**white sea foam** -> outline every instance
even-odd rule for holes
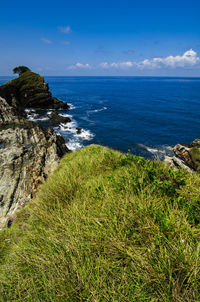
[[[102,111],[107,110],[107,107],[104,107],[100,109],[88,110],[87,112],[88,114],[93,113],[101,112]]]
[[[70,114],[66,113],[58,113],[62,116],[71,118],[71,122],[65,123],[60,123],[59,126],[53,128],[56,131],[57,135],[62,135],[66,140],[66,145],[69,150],[73,151],[82,147],[83,147],[83,141],[89,141],[93,139],[94,135],[87,129],[82,129],[81,127],[81,133],[77,133],[78,124],[77,123]],[[29,110],[26,110],[28,120],[33,121],[44,121],[49,120],[48,116],[47,115],[43,116],[36,111],[31,109],[27,109]],[[47,114],[51,114],[54,110],[48,110]]]
[[[67,148],[72,151],[74,151],[81,148],[82,147],[84,146],[78,141],[73,139],[69,139],[69,140],[66,144]]]
[[[50,110],[46,113],[49,114],[50,114],[54,111],[52,110]]]
[[[173,148],[169,146],[160,146],[156,148],[154,148],[146,146],[146,150],[153,154],[166,154],[171,151],[173,150]]]
[[[72,133],[76,133],[76,128],[78,127],[76,121],[72,120],[70,121],[72,122],[65,123],[61,123],[59,126],[61,131],[67,131]]]
[[[30,112],[35,112],[35,110],[31,108],[27,108],[26,107],[25,112],[29,113]]]
[[[166,155],[172,156],[173,154],[173,148],[170,146],[161,145],[159,146],[154,146],[150,147],[143,144],[138,144],[138,148],[139,147],[149,152],[155,156],[161,157],[161,158]]]
[[[73,105],[74,104],[69,103],[67,104],[71,107],[68,109],[72,110],[77,108]]]
[[[76,134],[75,136],[82,139],[83,140],[88,140],[88,141],[93,139],[94,138],[94,134],[92,133],[88,130],[82,129],[80,134]]]
[[[49,118],[47,117],[43,117],[35,119],[38,121],[42,121],[49,120]]]
[[[68,117],[72,118],[72,115],[67,114],[63,113],[62,114],[60,113],[59,115],[64,117]]]
[[[27,118],[29,121],[45,121],[49,119],[48,117],[38,117],[38,114],[30,114],[32,115],[28,115]]]
[[[151,153],[154,154],[160,153],[165,154],[165,152],[166,151],[155,148],[151,148],[146,146],[146,148],[145,149]]]

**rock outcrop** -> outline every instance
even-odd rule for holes
[[[191,173],[200,171],[200,139],[195,139],[192,143],[187,145],[185,143],[184,145],[178,144],[173,148],[174,153],[174,157],[165,157],[164,161],[170,165],[172,167],[179,167],[184,169]]]
[[[51,122],[52,127],[53,126],[57,126],[61,123],[67,123],[71,122],[71,119],[68,117],[60,115],[58,112],[54,111],[49,114],[46,115],[49,117],[49,118]]]
[[[24,206],[35,194],[39,186],[55,168],[63,155],[69,150],[66,148],[64,139],[56,134],[52,129],[43,129],[40,125],[35,125],[31,122],[26,120],[19,112],[15,106],[11,107],[5,99],[1,97],[0,100],[0,228],[4,226],[9,217],[18,209]]]
[[[27,72],[22,73],[19,77],[1,86],[0,87],[0,96],[6,100],[10,106],[17,108],[21,113],[24,108],[34,108],[55,109],[68,109],[70,106],[66,103],[61,101],[56,98],[52,97],[52,95],[49,89],[48,83],[44,83],[44,78],[38,74],[34,73],[30,71],[25,71]]]

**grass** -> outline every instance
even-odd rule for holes
[[[35,102],[34,101],[39,99],[46,98],[50,97],[51,95],[45,87],[44,80],[44,78],[38,74],[34,73],[30,71],[27,71],[23,73],[18,77],[6,83],[0,87],[0,91],[4,92],[3,97],[6,92],[10,95],[14,90],[17,96],[17,97],[21,99],[20,101],[22,104],[20,105],[27,105],[25,106],[31,105]]]
[[[117,152],[101,146],[92,145],[66,155],[62,160],[54,173],[40,189],[35,200],[31,201],[16,217],[11,228],[3,230],[0,234],[0,301],[137,301],[200,301],[200,260],[199,256],[200,242],[200,178],[198,174],[190,175],[183,171],[170,169],[162,163],[144,160],[143,158]]]
[[[10,86],[18,88],[21,92],[24,91],[31,89],[33,90],[37,88],[40,90],[40,88],[43,88],[43,77],[38,74],[34,73],[30,71],[28,71],[21,74],[21,75],[10,81],[1,86],[3,87]]]

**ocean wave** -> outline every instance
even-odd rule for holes
[[[76,121],[74,120],[72,115],[68,114],[68,112],[62,111],[62,113],[58,113],[62,116],[65,117],[69,117],[71,120],[71,122],[65,123],[61,123],[57,126],[53,128],[56,131],[57,135],[61,135],[65,139],[67,148],[72,151],[74,151],[83,147],[84,145],[84,141],[89,141],[93,139],[94,135],[91,131],[87,129],[79,128],[79,127]],[[38,111],[32,109],[28,109],[26,110],[27,114],[27,119],[31,121],[37,122],[41,121],[46,121],[50,120],[47,115],[55,111],[53,110],[49,110],[44,112]],[[77,130],[81,129],[81,131]],[[51,126],[50,123],[49,126]]]
[[[69,110],[73,110],[77,108],[72,104],[70,103],[66,103],[70,106]]]
[[[66,144],[67,148],[72,151],[74,151],[83,147],[83,144],[82,144],[78,141],[74,139],[69,139],[67,143]]]
[[[25,112],[29,113],[30,112],[35,112],[35,109],[30,108],[26,108],[25,111]]]
[[[42,117],[38,117],[38,114],[34,113],[35,114],[31,114],[29,115],[28,113],[27,118],[29,121],[45,121],[50,119],[46,116]]]
[[[72,118],[72,115],[70,115],[66,113],[67,114],[63,113],[60,113],[59,115],[64,117],[68,117]]]
[[[108,107],[104,107],[100,109],[89,110],[88,109],[87,114],[100,112],[108,109],[106,108]]]
[[[155,146],[149,146],[142,144],[137,144],[138,147],[150,153],[154,156],[156,157],[156,156],[160,157],[160,156],[162,157],[166,155],[171,156],[173,156],[173,148],[170,146],[163,145]]]
[[[89,130],[82,129],[80,134],[76,134],[75,136],[82,139],[82,140],[86,140],[89,141],[93,139],[94,138],[94,134]]]
[[[74,135],[74,137],[80,140],[86,140],[88,141],[93,139],[94,138],[94,134],[89,130],[88,130],[81,128],[81,132],[79,133],[77,133],[77,123],[74,121],[72,121],[72,122],[64,124],[65,123],[60,124],[58,130],[58,131],[60,130],[62,132],[68,132]]]
[[[72,122],[65,123],[61,123],[59,126],[60,130],[63,131],[67,131],[72,133],[76,133],[77,132],[76,129],[78,127],[76,121],[72,120],[70,121]]]

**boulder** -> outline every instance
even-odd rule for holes
[[[67,123],[71,122],[71,119],[68,117],[63,116],[58,113],[59,112],[54,111],[49,114],[46,115],[50,118],[52,126],[57,126],[61,123]]]
[[[81,134],[82,132],[82,128],[77,127],[76,130],[77,134]]]

